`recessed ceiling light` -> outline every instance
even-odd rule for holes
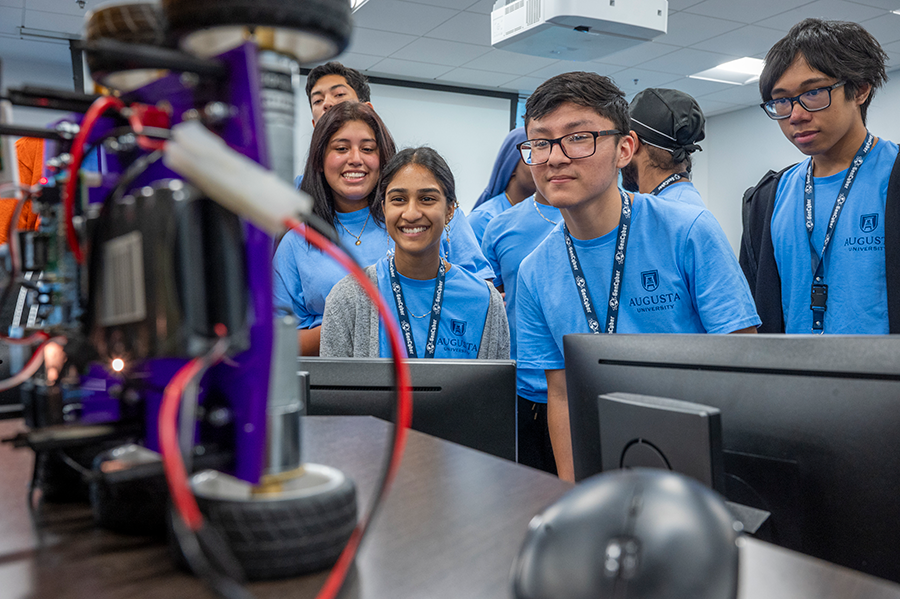
[[[369,0],[350,0],[351,10],[351,12],[355,12],[357,10]]]
[[[756,58],[745,57],[724,63],[714,68],[703,71],[689,76],[691,78],[736,85],[744,85],[758,80],[764,65],[764,61]]]

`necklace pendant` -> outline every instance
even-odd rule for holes
[[[355,243],[356,247],[357,246],[361,245],[361,240],[359,239],[357,239]]]

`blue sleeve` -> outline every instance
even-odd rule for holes
[[[683,269],[690,287],[692,301],[707,333],[729,333],[752,326],[759,326],[760,322],[751,293],[732,249],[715,217],[705,209],[697,218],[685,240],[685,246],[681,252]]]
[[[481,210],[475,210],[470,213],[467,219],[472,230],[479,245],[483,244],[483,240],[486,229],[491,219],[487,211]]]
[[[484,256],[473,231],[461,209],[458,209],[449,224],[449,233],[445,233],[442,239],[442,250],[447,257],[448,253],[447,237],[449,236],[449,256],[448,261],[459,266],[483,279],[493,279],[493,271]]]
[[[285,315],[293,313],[298,319],[298,329],[309,328],[320,324],[320,318],[310,313],[306,306],[298,263],[297,254],[302,251],[304,243],[296,233],[289,231],[279,244],[273,260],[274,300],[274,307],[278,315]]]
[[[483,237],[481,246],[482,252],[493,271],[494,278],[493,282],[496,287],[503,285],[501,273],[501,269],[496,251],[497,235],[498,228],[494,226],[488,226]]]
[[[530,260],[526,260],[520,267],[516,292],[516,310],[517,364],[519,368],[527,369],[548,370],[561,369],[565,367],[564,356],[555,341],[540,303],[540,290],[549,290],[546,286],[540,288],[534,283],[537,279],[529,265]]]

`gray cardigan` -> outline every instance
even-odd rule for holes
[[[324,357],[379,357],[379,319],[377,311],[357,282],[349,275],[336,284],[327,297],[321,330],[320,355]],[[502,297],[493,285],[485,281],[490,290],[490,302],[477,359],[510,359],[510,339],[507,317]],[[366,275],[377,285],[376,265],[365,268]]]

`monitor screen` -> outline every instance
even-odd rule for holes
[[[713,406],[721,411],[726,498],[771,512],[770,524],[773,542],[842,565],[900,582],[900,506],[896,492],[900,483],[900,339],[889,337],[741,335],[570,335],[565,337],[566,376],[576,480],[602,471],[597,410],[597,395],[619,392],[661,396]]]
[[[516,401],[515,362],[510,360],[408,359],[413,389],[413,429],[511,460],[516,460]],[[373,358],[321,358],[301,357],[298,361],[298,371],[308,372],[310,389],[307,411],[309,415],[370,415],[392,421],[396,397],[393,387],[393,367],[391,359]]]

